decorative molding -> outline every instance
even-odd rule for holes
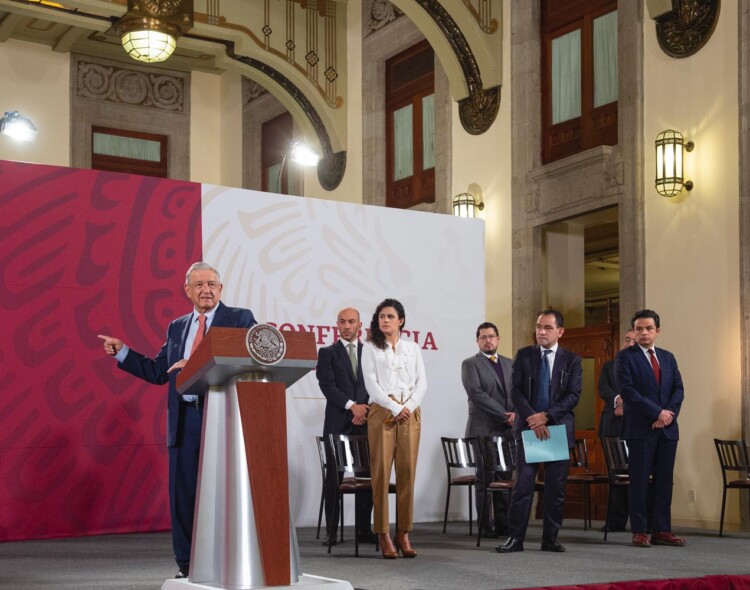
[[[675,58],[681,58],[690,56],[698,52],[707,42],[711,36],[717,24],[720,10],[720,0],[673,0],[673,9],[656,19],[656,34],[661,49],[668,55]]]
[[[243,90],[243,106],[249,104],[255,100],[268,93],[267,89],[257,82],[253,80],[243,76],[242,80]]]
[[[477,61],[466,38],[458,25],[438,0],[415,0],[435,22],[453,51],[459,63],[467,85],[469,96],[459,101],[459,113],[461,122],[465,130],[472,135],[478,135],[487,131],[496,118],[499,109],[500,99],[500,87],[485,89],[483,85],[481,75]]]
[[[346,167],[346,151],[334,153],[329,134],[322,119],[310,101],[305,95],[292,81],[270,65],[250,57],[239,55],[234,52],[234,44],[228,41],[224,41],[228,57],[260,72],[275,82],[297,103],[313,126],[323,151],[323,155],[317,166],[319,183],[326,190],[333,190],[338,187],[343,177]]]
[[[370,14],[370,19],[368,25],[368,35],[383,28],[404,14],[388,0],[372,0]]]
[[[145,73],[126,68],[102,65],[84,61],[78,61],[76,75],[77,84],[76,91],[78,97],[128,104],[180,113],[184,111],[185,81],[183,77],[160,74]]]
[[[487,34],[493,34],[498,30],[499,26],[498,20],[492,17],[492,0],[463,0],[463,3],[469,12],[474,18],[482,31]],[[477,6],[473,6],[476,2]]]

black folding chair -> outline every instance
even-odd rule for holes
[[[591,525],[592,521],[591,498],[591,485],[609,484],[609,478],[607,474],[591,473],[588,459],[587,444],[585,439],[576,439],[575,445],[571,451],[571,468],[577,468],[583,470],[570,473],[567,478],[567,484],[574,484],[582,486],[584,505],[584,530],[587,530]]]
[[[361,529],[359,520],[359,512],[358,508],[361,496],[365,494],[372,495],[372,482],[370,476],[369,450],[368,437],[364,435],[329,435],[329,440],[339,475],[340,483],[338,487],[339,499],[342,503],[344,494],[353,494],[355,499],[355,557],[358,557],[359,542],[357,532]],[[396,493],[395,484],[389,483],[389,493]],[[332,540],[329,536],[328,553],[331,553]],[[354,476],[348,478],[344,477],[348,472]],[[376,551],[378,547],[376,542]]]
[[[728,489],[750,490],[750,462],[748,459],[748,453],[747,446],[744,440],[726,440],[714,439],[722,471],[723,483],[723,493],[720,524],[720,536],[723,536],[723,526],[725,514],[726,497]],[[728,472],[736,472],[741,477],[738,479],[730,479]]]
[[[618,487],[629,486],[628,461],[628,450],[626,442],[618,437],[612,437],[600,436],[608,472],[609,488],[607,507],[607,512],[604,529],[604,540],[607,540],[614,490]]]
[[[476,440],[472,438],[454,438],[440,437],[445,458],[447,474],[447,486],[444,519],[443,533],[446,533],[447,521],[452,486],[459,486],[468,487],[469,495],[469,534],[473,534],[472,528],[473,516],[473,489],[477,479],[475,474],[476,466],[472,443]],[[469,474],[454,475],[453,470],[461,470],[470,469],[474,472]]]

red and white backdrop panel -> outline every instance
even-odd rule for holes
[[[112,334],[151,355],[163,344],[167,323],[190,308],[180,288],[187,266],[201,256],[201,185],[110,173],[0,161],[0,305],[3,323],[0,353],[0,540],[40,538],[169,528],[165,434],[166,388],[150,386],[115,369],[113,360],[104,356],[97,334]]]
[[[468,406],[460,380],[460,361],[475,352],[474,331],[484,314],[484,234],[482,221],[165,180],[0,161],[0,280],[3,326],[0,353],[0,541],[117,532],[163,530],[169,527],[165,438],[166,386],[151,386],[116,369],[114,361],[104,355],[97,334],[115,335],[143,353],[154,355],[164,341],[167,323],[191,309],[181,288],[188,265],[204,257],[221,271],[225,287],[222,298],[227,304],[251,308],[260,321],[272,322],[284,328],[314,332],[318,346],[336,342],[335,315],[343,306],[358,306],[366,326],[377,303],[385,297],[399,298],[408,310],[405,337],[421,343],[428,377],[428,391],[422,410],[422,440],[417,478],[416,521],[441,520],[444,500],[444,469],[439,437],[463,435]],[[322,431],[325,401],[312,372],[291,388],[287,394],[292,515],[299,526],[316,524],[321,485],[315,439]],[[453,515],[468,518],[465,497],[455,497]]]

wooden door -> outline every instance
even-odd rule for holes
[[[579,403],[575,410],[576,438],[586,439],[591,472],[606,474],[606,465],[598,436],[600,418],[603,402],[598,393],[598,381],[604,363],[614,358],[619,340],[619,324],[605,324],[596,326],[566,329],[560,341],[561,346],[576,353],[582,358],[583,378],[583,389]],[[584,508],[583,485],[571,485],[567,487],[565,509],[565,518],[583,518]],[[606,519],[607,497],[607,486],[597,485],[591,487],[592,519],[601,520]],[[571,469],[571,473],[582,469]]]

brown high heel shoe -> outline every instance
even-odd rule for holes
[[[382,554],[384,559],[396,559],[398,555],[397,551],[394,545],[389,533],[378,533],[378,540]]]
[[[417,556],[417,552],[411,547],[410,541],[408,535],[408,531],[397,531],[394,541],[396,549],[399,550],[404,558],[413,558]]]

